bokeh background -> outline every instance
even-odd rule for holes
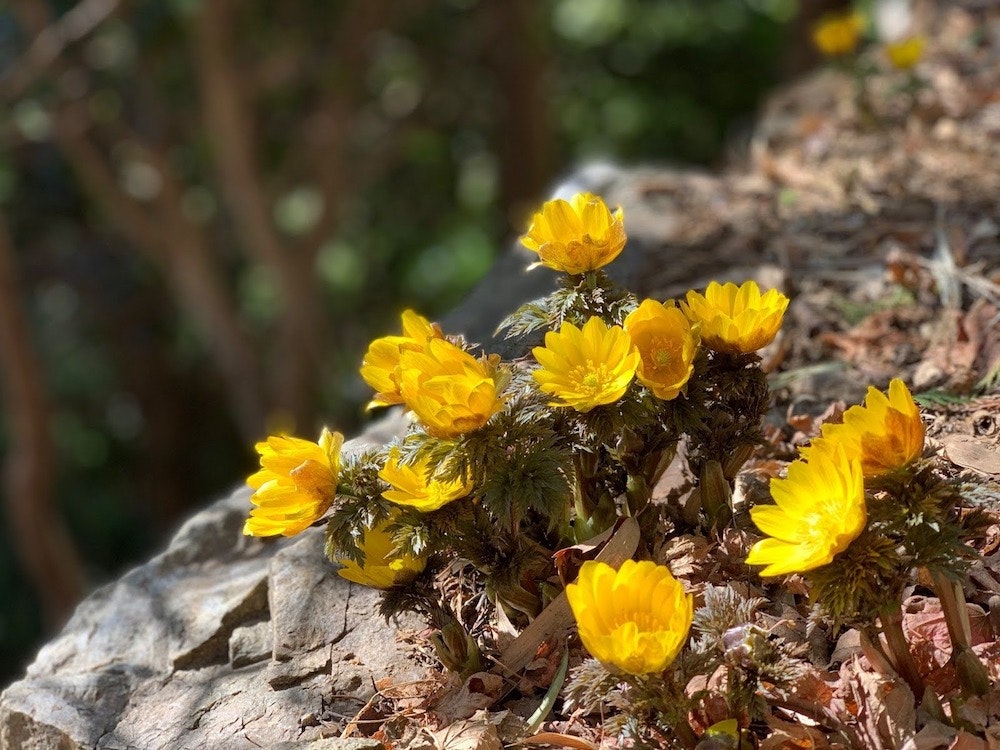
[[[253,442],[270,431],[289,430],[311,437],[323,422],[350,433],[361,423],[366,395],[355,371],[369,339],[393,331],[404,305],[435,317],[455,304],[518,233],[558,176],[589,159],[716,166],[745,138],[763,94],[814,62],[805,30],[817,15],[840,3],[815,0],[154,0],[9,0],[0,9],[0,441],[5,468],[0,523],[0,686],[15,678],[86,591],[152,554],[185,516],[237,485],[254,467]]]

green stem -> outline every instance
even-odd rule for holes
[[[643,476],[632,474],[628,474],[626,486],[626,491],[627,503],[629,514],[634,517],[639,515],[644,508],[648,505],[651,494],[650,489]]]
[[[931,571],[931,576],[935,590],[939,598],[953,648],[952,659],[964,695],[981,695],[985,686],[988,691],[990,682],[987,669],[972,650],[972,636],[967,604],[961,583],[950,579],[939,571]]]
[[[913,693],[915,700],[920,700],[924,693],[925,687],[909,648],[902,626],[902,611],[899,603],[895,599],[881,608],[879,615],[882,633],[885,637],[889,652],[897,672],[908,685]]]
[[[887,676],[895,676],[897,673],[890,658],[883,649],[880,642],[877,629],[873,627],[862,629],[860,633],[861,642],[864,654],[880,674]]]
[[[577,451],[573,456],[575,480],[573,489],[574,499],[574,506],[577,517],[584,522],[588,522],[596,506],[593,500],[589,495],[588,491],[590,484],[583,467],[581,455]]]

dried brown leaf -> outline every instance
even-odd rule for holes
[[[563,733],[555,732],[541,732],[524,739],[518,744],[535,744],[552,745],[558,747],[566,747],[575,750],[599,750],[599,746],[592,742],[583,738]]]
[[[498,675],[484,672],[472,674],[458,689],[446,693],[439,698],[433,709],[440,719],[443,726],[463,719],[467,719],[477,712],[490,706],[498,699],[504,690],[505,680]]]
[[[956,434],[947,436],[942,440],[945,456],[955,465],[989,475],[1000,476],[1000,446],[995,439]]]
[[[503,745],[496,727],[492,723],[482,720],[461,720],[453,723],[436,732],[428,732],[434,743],[435,750],[502,750]]]
[[[812,727],[799,723],[793,723],[781,720],[769,714],[766,718],[767,725],[772,729],[772,733],[761,742],[759,750],[830,750],[836,746],[831,744],[825,734],[817,728]]]

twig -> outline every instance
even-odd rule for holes
[[[119,4],[119,0],[83,0],[50,24],[49,15],[37,2],[19,2],[21,15],[29,15],[37,20],[33,25],[43,26],[24,55],[9,68],[9,72],[0,80],[0,100],[10,102],[15,100],[48,71],[49,67],[58,60],[68,46],[83,38],[114,13]]]

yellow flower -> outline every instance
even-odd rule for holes
[[[864,26],[864,17],[856,11],[842,14],[828,16],[822,19],[813,30],[812,38],[817,49],[824,55],[828,57],[835,57],[849,54],[855,51],[859,43]]]
[[[441,329],[410,309],[402,313],[403,334],[399,336],[390,336],[378,338],[371,343],[364,357],[360,371],[362,378],[376,391],[376,395],[368,405],[368,409],[376,407],[402,403],[402,397],[399,388],[399,368],[401,352],[409,350],[416,351],[422,350],[431,338],[444,338]]]
[[[429,435],[444,438],[451,438],[481,428],[502,406],[495,377],[484,364],[458,347],[443,339],[431,339],[422,351],[404,350],[400,358],[400,390],[403,401],[423,424]]]
[[[395,520],[389,519],[374,527],[366,530],[360,545],[365,557],[364,564],[360,565],[353,561],[344,559],[336,561],[344,566],[337,571],[340,576],[352,582],[371,587],[383,589],[412,581],[426,566],[426,558],[397,554],[392,535],[387,529]]]
[[[255,446],[260,456],[261,469],[248,478],[247,482],[254,491],[250,501],[255,505],[245,523],[243,533],[252,536],[295,535],[307,528],[325,513],[335,497],[339,471],[343,435],[324,428],[317,443],[295,437],[273,436]]]
[[[926,39],[921,35],[915,35],[898,41],[887,43],[885,47],[886,54],[894,67],[900,70],[907,70],[915,66],[923,56]]]
[[[625,331],[619,326],[607,327],[599,317],[590,318],[581,330],[571,323],[564,323],[559,331],[546,333],[544,347],[536,347],[531,351],[542,367],[532,373],[542,392],[559,399],[550,403],[554,406],[570,406],[581,412],[587,412],[599,405],[613,403],[623,396],[634,376],[640,361],[639,355]]]
[[[445,481],[434,479],[435,467],[430,466],[428,460],[418,461],[411,465],[400,464],[398,451],[394,451],[389,457],[384,467],[379,473],[379,477],[391,485],[391,489],[383,492],[383,497],[396,504],[415,508],[420,511],[425,512],[436,510],[451,501],[466,497],[472,492],[473,487],[471,481]]]
[[[751,508],[751,519],[767,537],[753,546],[746,560],[749,565],[766,565],[761,576],[775,576],[808,571],[828,564],[860,534],[867,522],[863,478],[860,462],[855,458],[850,458],[840,445],[812,454],[808,461],[798,460],[789,465],[787,479],[774,478],[769,486],[776,505],[764,505]]]
[[[700,335],[703,344],[714,351],[733,354],[745,354],[753,352],[769,344],[778,333],[789,299],[779,291],[773,289],[762,294],[757,284],[752,281],[745,282],[739,287],[730,282],[723,285],[713,281],[707,286],[704,296],[693,290],[686,293],[686,301],[681,301],[681,307],[690,321],[701,323]]]
[[[641,358],[637,371],[637,378],[659,398],[665,400],[673,399],[684,390],[693,370],[693,362],[699,346],[698,325],[693,327],[682,312],[672,304],[667,305],[648,298],[624,320],[624,328],[633,343],[637,347]]]
[[[878,476],[905,466],[921,455],[923,450],[925,430],[918,408],[905,384],[899,379],[893,379],[889,384],[888,397],[876,388],[869,386],[864,406],[854,405],[844,413],[843,424],[825,424],[822,428],[822,441],[840,444],[849,456],[859,457],[865,477]],[[810,458],[817,449],[818,440],[802,452]]]
[[[576,582],[567,585],[566,594],[577,623],[581,639],[588,652],[603,663],[634,675],[659,674],[672,662],[686,641],[693,617],[693,599],[685,593],[682,584],[674,579],[667,568],[649,561],[636,562],[627,559],[618,571],[603,562],[586,561],[581,568]]]
[[[601,198],[589,193],[579,193],[569,201],[558,199],[546,202],[539,212],[535,213],[527,233],[521,237],[521,244],[539,255],[539,261],[529,267],[541,265],[570,274],[579,274],[598,269],[611,262],[621,253],[626,241],[621,207],[612,213]]]

